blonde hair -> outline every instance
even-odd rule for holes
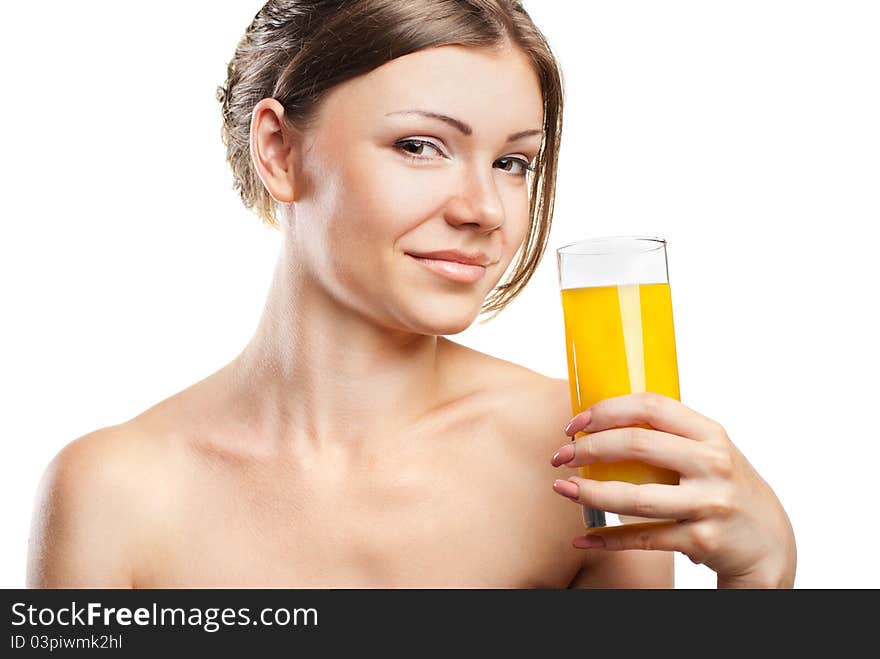
[[[534,273],[546,249],[552,221],[563,110],[563,86],[561,69],[544,37],[518,0],[270,0],[259,10],[240,41],[228,66],[226,83],[216,91],[222,107],[222,138],[238,191],[245,206],[257,213],[268,226],[278,229],[274,202],[253,168],[250,151],[250,122],[253,109],[262,98],[275,98],[285,107],[285,119],[294,127],[305,131],[316,115],[323,96],[336,85],[366,73],[398,57],[424,49],[448,45],[498,49],[510,44],[528,56],[541,83],[544,113],[543,138],[530,185],[530,220],[528,232],[509,275],[485,299],[480,313],[495,317],[521,292]]]

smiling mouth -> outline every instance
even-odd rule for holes
[[[464,283],[474,283],[481,279],[485,274],[487,269],[485,266],[467,264],[454,261],[415,256],[411,254],[406,255],[419,263],[428,270],[435,274],[455,282]]]

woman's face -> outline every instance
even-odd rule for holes
[[[525,55],[512,50],[498,52],[446,46],[408,54],[336,87],[325,96],[314,124],[304,136],[297,173],[299,189],[292,207],[290,236],[302,265],[336,301],[389,328],[424,334],[442,335],[460,333],[474,321],[485,298],[501,278],[525,237],[529,220],[529,186],[527,167],[533,164],[540,148],[543,108],[540,82]],[[485,257],[486,268],[467,268],[463,275],[443,276],[450,266],[413,257],[443,250],[456,250]],[[442,120],[422,113],[447,116]]]

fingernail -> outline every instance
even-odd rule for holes
[[[578,548],[586,549],[593,548],[601,548],[606,546],[606,541],[601,535],[595,534],[577,537],[573,541],[573,545]]]
[[[556,467],[566,464],[574,458],[575,454],[575,449],[574,444],[568,444],[559,449],[554,455],[552,459],[551,464]]]
[[[553,487],[556,492],[573,500],[577,500],[579,495],[579,488],[575,483],[563,480],[556,480],[553,485]]]
[[[591,417],[591,412],[589,409],[574,417],[569,423],[564,430],[564,434],[570,436],[586,427],[590,423]]]

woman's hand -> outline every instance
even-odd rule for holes
[[[591,530],[573,541],[575,547],[611,550],[675,550],[686,554],[693,562],[705,564],[717,573],[718,588],[793,587],[796,561],[795,541],[791,524],[777,497],[728,437],[724,427],[671,398],[650,392],[605,399],[575,417],[565,431],[569,436],[581,431],[589,433],[560,448],[551,461],[554,466],[576,467],[601,462],[635,460],[679,472],[680,485],[636,484],[572,477],[554,482],[554,491],[581,504],[618,514],[677,521],[616,526]],[[630,427],[646,423],[654,429]]]

